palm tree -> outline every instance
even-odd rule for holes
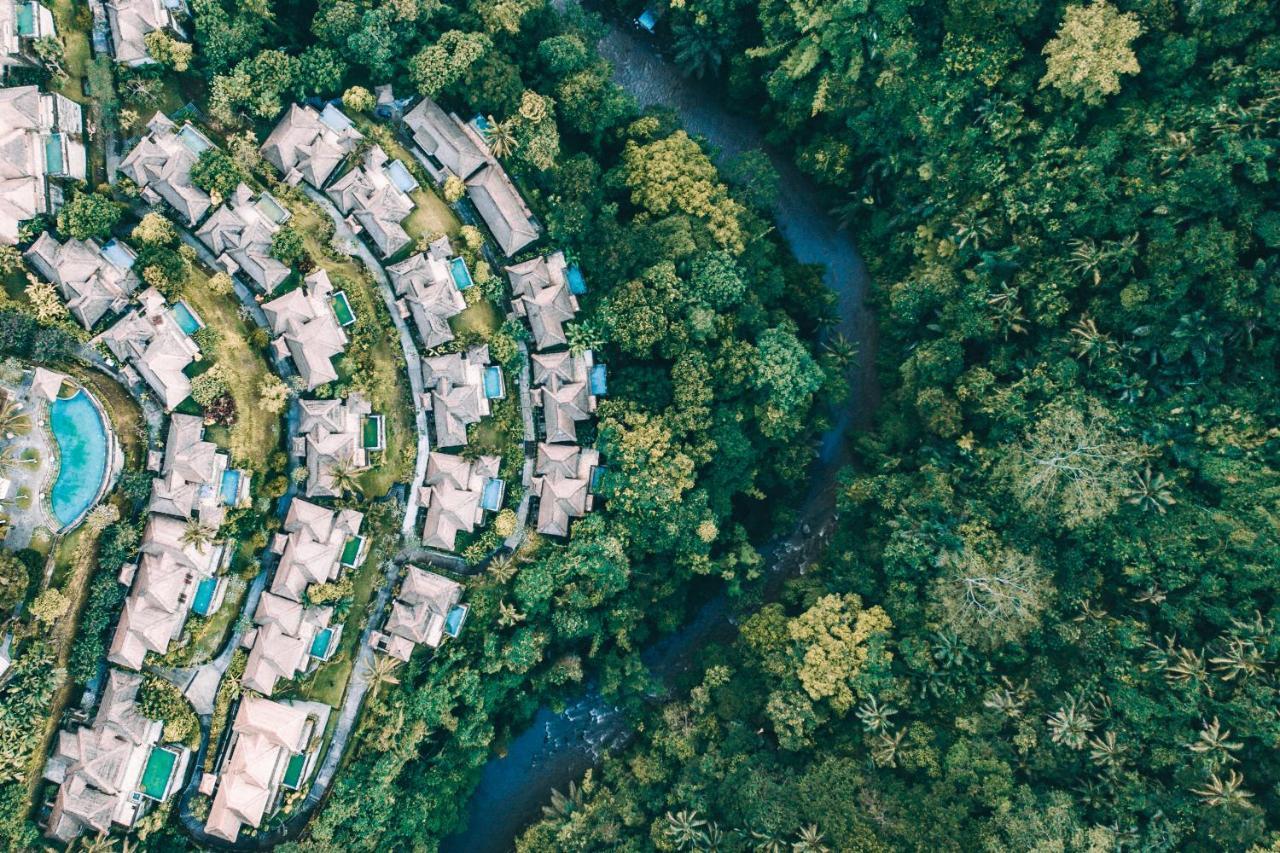
[[[20,461],[15,448],[11,445],[0,448],[0,475],[7,475],[15,469]]]
[[[0,434],[6,434],[25,435],[31,431],[31,421],[29,415],[22,410],[16,400],[9,396],[4,396],[0,401]]]
[[[503,601],[499,603],[499,610],[498,623],[500,627],[512,627],[525,619],[525,615],[519,612],[516,606]]]
[[[570,780],[566,795],[557,789],[552,788],[550,804],[542,806],[542,812],[545,817],[552,818],[568,818],[576,809],[580,809],[584,804],[583,794],[576,781]]]
[[[1224,764],[1238,762],[1238,758],[1231,754],[1242,749],[1244,744],[1230,741],[1230,731],[1222,729],[1216,715],[1200,732],[1196,741],[1188,745],[1189,750],[1198,754],[1206,755],[1215,768]]]
[[[810,824],[800,829],[798,839],[792,846],[793,853],[828,853],[829,848],[823,843],[824,835],[818,828],[816,824]]]
[[[513,124],[510,120],[499,122],[491,115],[487,117],[487,128],[485,132],[485,138],[491,153],[496,157],[500,158],[505,157],[514,152],[517,142]]]
[[[1083,358],[1092,365],[1097,358],[1105,356],[1113,352],[1115,348],[1110,338],[1106,333],[1099,330],[1094,320],[1087,316],[1083,316],[1072,327],[1070,332],[1075,344],[1075,351],[1078,357]]]
[[[1231,681],[1237,678],[1243,681],[1264,671],[1265,661],[1262,653],[1254,642],[1238,638],[1231,638],[1223,652],[1209,661],[1214,670],[1220,673],[1223,681]]]
[[[858,346],[841,333],[834,333],[823,344],[823,350],[830,355],[840,370],[846,370],[853,364],[858,355]]]
[[[401,683],[395,674],[399,667],[401,662],[391,655],[375,655],[372,663],[367,667],[366,675],[370,684],[370,699],[376,697],[383,686],[394,685]]]
[[[890,705],[881,705],[876,697],[872,697],[857,708],[856,713],[866,730],[871,733],[886,731],[892,726],[890,719],[898,711]]]
[[[665,815],[667,825],[664,830],[667,837],[675,846],[677,850],[683,850],[695,847],[706,839],[702,827],[706,826],[706,821],[698,817],[696,810],[682,810],[673,815],[669,810]]]
[[[193,517],[187,521],[180,539],[182,545],[195,548],[199,553],[204,553],[212,543],[217,533],[216,528]]]
[[[357,479],[358,469],[352,457],[348,455],[331,461],[328,467],[328,473],[333,488],[339,495],[344,497],[349,494],[359,495],[362,491],[361,487]]]
[[[1138,506],[1145,511],[1154,511],[1162,515],[1166,513],[1166,507],[1175,505],[1176,501],[1171,492],[1168,482],[1162,473],[1153,473],[1149,465],[1143,472],[1135,477],[1135,482],[1126,497],[1128,503]]]
[[[502,553],[496,555],[490,560],[487,570],[498,584],[505,584],[514,578],[518,570],[517,562],[513,554]]]
[[[983,702],[984,707],[998,712],[1013,719],[1021,718],[1024,709],[1030,699],[1030,691],[1028,683],[1025,678],[1021,685],[1016,685],[1006,676],[1001,676],[1002,686],[989,691]]]
[[[880,767],[896,767],[896,760],[901,743],[904,737],[904,731],[900,730],[892,735],[886,732],[881,732],[872,746],[871,750],[873,762]]]
[[[1080,703],[1074,697],[1047,718],[1047,722],[1053,742],[1062,744],[1074,750],[1079,750],[1085,745],[1089,732],[1093,730],[1095,724],[1087,705]]]
[[[1114,732],[1108,730],[1100,737],[1094,737],[1090,739],[1090,758],[1097,764],[1107,770],[1117,770],[1122,767],[1124,754],[1128,749],[1122,744],[1118,743]]]
[[[1192,791],[1198,795],[1210,806],[1245,805],[1254,795],[1243,788],[1244,778],[1241,774],[1234,770],[1229,770],[1225,780],[1219,777],[1216,773],[1212,773],[1209,780],[1204,787]]]

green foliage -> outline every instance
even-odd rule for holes
[[[25,599],[29,582],[28,570],[25,564],[11,551],[0,552],[0,612],[8,613],[20,602]]]
[[[1067,6],[1064,20],[1055,37],[1043,48],[1047,59],[1047,71],[1040,84],[1041,88],[1052,85],[1068,98],[1077,98],[1090,105],[1101,104],[1106,97],[1120,91],[1120,74],[1134,75],[1140,72],[1138,60],[1131,47],[1132,42],[1142,33],[1138,17],[1131,13],[1122,13],[1104,0],[1095,0],[1090,6]]]
[[[293,227],[286,225],[276,232],[272,237],[270,250],[271,256],[287,266],[295,266],[308,257],[303,236]]]
[[[218,195],[225,198],[231,195],[242,181],[246,180],[246,176],[240,166],[230,155],[218,148],[212,148],[202,151],[191,170],[191,181],[198,187],[209,193]]]
[[[148,673],[143,676],[143,682],[138,693],[138,709],[146,718],[164,722],[163,740],[167,742],[183,743],[193,747],[198,742],[200,735],[199,720],[189,702],[177,687],[160,676]]]
[[[123,212],[123,208],[108,197],[98,193],[84,192],[77,192],[70,201],[58,213],[57,220],[58,230],[68,236],[82,240],[93,238],[107,238]]]

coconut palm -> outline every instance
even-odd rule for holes
[[[500,627],[512,627],[525,620],[525,615],[519,612],[516,606],[503,601],[499,603],[499,610],[498,623]]]
[[[1171,492],[1169,484],[1162,473],[1154,472],[1149,466],[1141,473],[1136,475],[1134,483],[1126,495],[1127,503],[1138,506],[1145,511],[1154,511],[1161,515],[1165,514],[1167,507],[1174,505],[1176,501]]]
[[[328,467],[328,474],[332,484],[332,488],[341,496],[352,495],[359,495],[362,491],[357,476],[359,469],[350,455],[331,461]]]
[[[1238,758],[1232,754],[1242,749],[1244,744],[1230,741],[1230,730],[1223,730],[1216,715],[1203,729],[1199,734],[1197,740],[1187,746],[1190,751],[1206,756],[1215,768],[1224,764],[1238,762]]]
[[[491,115],[487,117],[487,128],[485,132],[485,138],[491,153],[496,157],[503,158],[514,152],[517,142],[513,124],[510,120],[499,122]]]
[[[17,401],[13,397],[5,396],[0,401],[0,434],[6,434],[25,435],[31,431],[31,421],[29,415],[23,411]]]
[[[1229,770],[1225,780],[1213,772],[1204,787],[1197,789],[1193,789],[1193,793],[1198,794],[1209,806],[1245,805],[1254,795],[1243,788],[1244,778],[1241,774],[1234,770]]]
[[[669,811],[664,815],[667,825],[664,830],[667,837],[675,846],[678,851],[697,847],[706,837],[703,830],[707,822],[699,817],[695,810],[682,810],[674,814]]]
[[[829,848],[823,843],[824,833],[820,832],[816,824],[810,824],[800,829],[797,841],[792,844],[793,853],[828,853]]]
[[[1262,652],[1256,644],[1248,640],[1232,637],[1227,643],[1226,649],[1220,654],[1209,659],[1210,664],[1225,682],[1237,679],[1243,681],[1263,672],[1265,668],[1265,660]]]
[[[501,553],[493,556],[488,565],[487,570],[497,583],[504,584],[513,579],[518,571],[517,561],[513,554],[507,553]]]
[[[570,780],[566,795],[557,789],[552,788],[550,804],[542,806],[542,812],[545,817],[552,818],[560,817],[565,818],[569,817],[576,809],[580,809],[584,804],[584,800],[582,791],[575,781]]]
[[[1119,770],[1122,766],[1127,748],[1118,742],[1114,733],[1108,730],[1100,737],[1094,737],[1089,740],[1091,760],[1101,767],[1107,770]]]
[[[195,548],[199,553],[204,553],[212,543],[217,533],[216,528],[193,517],[186,524],[181,535],[180,541],[182,545]]]
[[[1063,706],[1048,716],[1047,722],[1053,742],[1062,744],[1074,750],[1082,749],[1095,725],[1088,707],[1072,698]]]
[[[866,730],[871,733],[886,731],[892,727],[891,717],[897,714],[897,710],[890,705],[881,705],[875,696],[873,696],[857,707],[856,713]]]
[[[370,686],[370,698],[376,697],[383,686],[395,685],[400,683],[395,674],[399,667],[401,662],[391,655],[375,655],[372,663],[367,668],[366,673]]]
[[[871,753],[873,761],[878,767],[892,767],[896,766],[897,755],[904,736],[904,731],[900,730],[891,735],[887,732],[881,732],[871,747]]]
[[[88,839],[82,838],[80,842],[80,850],[84,853],[113,853],[114,844],[105,832],[100,832],[97,836],[92,839]]]

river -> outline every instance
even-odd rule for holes
[[[832,328],[859,346],[861,357],[849,377],[854,403],[833,413],[833,427],[823,436],[807,499],[793,535],[763,550],[774,577],[782,577],[815,556],[828,532],[834,506],[835,476],[845,459],[847,429],[856,424],[865,424],[875,403],[874,354],[875,325],[864,303],[868,285],[867,271],[849,234],[834,223],[816,187],[779,153],[769,150],[756,124],[728,111],[713,88],[684,77],[642,37],[614,23],[597,47],[614,66],[613,79],[642,105],[662,105],[676,109],[686,130],[709,141],[719,162],[754,149],[766,152],[779,176],[779,191],[773,211],[780,231],[799,260],[824,267],[824,280],[837,297],[838,322]],[[558,714],[543,707],[527,728],[508,743],[506,756],[489,759],[467,807],[467,829],[441,842],[444,853],[507,853],[520,833],[539,816],[553,788],[562,790],[600,762],[607,750],[624,742],[630,733],[620,715],[597,692],[589,691]],[[693,663],[695,652],[709,640],[734,631],[724,594],[711,598],[681,630],[653,644],[642,655],[656,676],[667,678]]]

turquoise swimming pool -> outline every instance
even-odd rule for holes
[[[211,611],[211,607],[218,585],[218,579],[214,577],[201,578],[193,598],[191,607],[192,611],[201,616],[208,616]]]
[[[107,429],[100,412],[82,388],[69,398],[59,398],[50,404],[50,420],[60,457],[60,468],[51,493],[51,502],[55,518],[65,527],[79,520],[95,501],[107,475],[109,446]]]

